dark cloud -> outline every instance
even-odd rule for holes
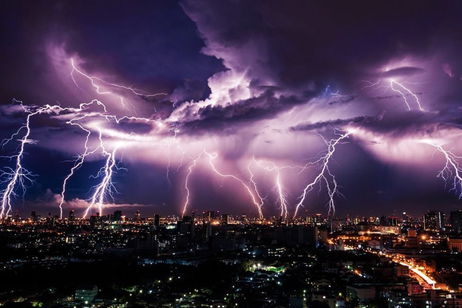
[[[379,65],[389,60],[407,55],[422,56],[443,51],[450,61],[460,61],[454,55],[461,51],[460,44],[453,44],[454,25],[460,25],[461,5],[453,1],[389,1],[385,2],[357,1],[297,1],[283,2],[275,0],[265,1],[192,1],[184,0],[183,6],[188,15],[195,21],[207,44],[206,53],[223,59],[225,64],[232,69],[247,70],[248,74],[261,83],[272,82],[284,87],[300,89],[311,83],[323,87],[330,83],[345,85],[369,75]],[[399,73],[416,73],[418,69],[404,68]]]
[[[312,123],[299,124],[290,128],[291,131],[317,131],[322,130],[328,128],[339,128],[350,125],[357,125],[365,122],[372,119],[375,119],[375,117],[371,117],[359,116],[359,117],[344,119],[337,119],[329,121],[325,121]]]
[[[70,2],[53,0],[21,1],[3,1],[0,5],[0,31],[1,41],[0,56],[3,64],[0,69],[0,74],[5,77],[0,85],[0,103],[6,104],[14,97],[22,99],[28,104],[39,104],[60,102],[67,103],[80,99],[70,95],[62,86],[61,80],[55,76],[47,50],[50,44],[64,47],[69,56],[77,54],[83,59],[83,69],[91,73],[102,73],[110,78],[111,82],[125,83],[152,93],[160,90],[169,92],[189,80],[200,83],[222,68],[219,60],[199,53],[204,43],[197,37],[194,23],[185,15],[176,1],[163,0],[159,1],[138,1],[134,3],[127,1]]]
[[[210,95],[210,91],[205,80],[185,80],[182,85],[176,88],[168,98],[175,104],[190,100],[197,101],[202,100],[206,98]]]
[[[461,114],[456,114],[445,112],[408,112],[396,114],[386,113],[382,117],[369,118],[364,121],[356,123],[356,126],[365,128],[376,133],[396,137],[419,135],[425,135],[429,136],[439,130],[453,128],[459,129],[462,128],[461,124],[462,118]]]
[[[111,123],[112,128],[131,134],[146,134],[152,131],[153,128],[152,123],[144,122],[140,122],[127,120],[123,120],[118,123],[114,122]]]
[[[190,134],[195,134],[207,132],[226,132],[235,131],[238,126],[244,123],[250,123],[273,117],[279,113],[297,105],[306,103],[316,95],[305,93],[303,97],[298,97],[294,95],[290,96],[286,96],[276,97],[272,91],[268,90],[261,95],[257,97],[246,100],[242,100],[226,106],[208,106],[200,109],[199,114],[199,119],[185,122],[181,125]]]
[[[400,67],[400,68],[389,70],[382,74],[381,73],[381,77],[385,77],[383,78],[390,77],[405,76],[409,76],[421,73],[425,72],[424,71],[424,69],[417,67]]]
[[[403,113],[384,113],[377,116],[361,116],[350,118],[310,123],[304,123],[291,127],[291,131],[321,131],[325,129],[332,129],[350,127],[363,128],[375,133],[397,137],[417,135],[430,135],[439,130],[447,128],[462,128],[462,115],[459,115],[446,112],[432,112],[432,113],[412,111]]]

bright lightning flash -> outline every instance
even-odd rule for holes
[[[462,200],[462,168],[459,164],[457,160],[462,159],[462,157],[458,156],[452,152],[444,148],[439,144],[433,140],[424,139],[419,142],[430,145],[442,154],[445,160],[444,166],[436,176],[443,179],[447,183],[452,183],[450,190],[458,194],[458,198]]]
[[[184,186],[186,192],[185,199],[182,212],[182,216],[185,216],[186,212],[190,202],[190,196],[191,192],[189,186],[189,181],[191,174],[196,166],[197,165],[197,161],[201,158],[202,154],[202,152],[198,157],[194,159],[188,167],[187,172],[185,177],[185,181]]]
[[[100,147],[102,148],[103,154],[106,158],[105,165],[101,169],[97,175],[102,176],[102,181],[96,186],[89,205],[84,213],[83,218],[86,218],[92,208],[97,207],[101,216],[104,203],[108,196],[109,197],[114,198],[112,193],[115,189],[114,182],[113,184],[112,178],[117,168],[116,161],[116,153],[119,147],[116,147],[111,151],[106,150],[103,141],[101,134],[100,135]]]
[[[280,216],[287,220],[288,214],[288,203],[284,187],[282,181],[282,176],[281,171],[286,168],[291,166],[285,166],[281,167],[277,166],[274,162],[269,162],[257,160],[256,161],[254,157],[253,161],[255,163],[266,171],[275,173],[274,182],[279,202],[281,213],[280,211]],[[254,176],[252,172],[250,167],[251,163],[250,162],[248,168],[251,175],[251,181],[255,188],[258,193],[256,181],[254,180]],[[258,195],[260,198],[261,199],[260,195]]]
[[[419,111],[425,111],[421,104],[421,103],[418,96],[408,88],[406,87],[401,83],[391,78],[390,83],[390,89],[395,92],[399,94],[402,98],[405,104],[409,111],[413,110],[412,109],[410,104],[408,100],[408,96],[411,96],[415,102]]]
[[[260,219],[263,218],[262,207],[261,209],[262,203],[258,201],[262,199],[261,198],[258,193],[254,193],[249,185],[243,180],[235,175],[231,174],[225,174],[218,170],[214,162],[218,155],[217,153],[210,153],[205,150],[196,158],[192,162],[188,167],[185,179],[185,183],[186,199],[183,208],[182,213],[184,217],[187,210],[190,200],[190,196],[189,179],[192,172],[196,165],[198,160],[202,158],[204,154],[207,158],[208,164],[210,168],[213,172],[221,177],[225,178],[229,178],[234,180],[242,185],[245,190],[249,195],[251,199],[253,204],[257,209],[258,214]]]
[[[1,204],[0,219],[7,217],[12,208],[12,200],[16,195],[15,190],[18,185],[24,192],[25,188],[25,181],[31,181],[31,174],[28,170],[24,168],[22,161],[24,154],[26,144],[34,142],[29,139],[31,132],[30,124],[31,118],[37,115],[47,113],[58,113],[63,110],[62,107],[46,105],[33,111],[29,108],[21,105],[28,114],[27,115],[25,124],[18,129],[11,137],[3,142],[3,145],[11,141],[22,132],[21,131],[25,130],[23,137],[19,141],[20,145],[18,154],[8,157],[15,160],[15,169],[10,168],[3,172],[2,177],[6,178],[2,182],[7,183],[6,188],[1,193]]]
[[[114,95],[118,97],[122,105],[125,106],[125,102],[124,97],[114,92],[109,90],[108,88],[113,88],[130,92],[134,95],[142,97],[153,97],[167,95],[169,94],[163,92],[159,93],[142,93],[137,89],[130,87],[113,83],[108,82],[98,77],[93,76],[88,74],[79,68],[74,58],[70,58],[71,72],[70,71],[71,78],[75,85],[79,87],[74,75],[76,73],[89,81],[91,85],[95,90],[96,93],[100,95]]]
[[[15,168],[8,168],[0,174],[3,183],[6,183],[6,187],[1,193],[1,204],[0,219],[7,217],[11,210],[12,206],[12,201],[15,196],[18,188],[25,191],[25,182],[32,181],[32,174],[24,167],[22,162],[26,144],[34,142],[30,139],[31,129],[31,119],[35,116],[42,114],[47,114],[58,115],[66,113],[66,117],[72,117],[65,123],[77,127],[86,133],[83,152],[77,157],[70,171],[63,180],[59,203],[60,217],[63,218],[63,205],[65,201],[66,188],[69,181],[77,170],[82,166],[88,156],[100,149],[106,158],[105,164],[98,174],[102,177],[102,181],[95,187],[95,191],[90,200],[90,204],[84,215],[86,216],[91,208],[97,206],[101,214],[101,212],[106,195],[112,196],[112,192],[114,187],[111,179],[117,167],[115,158],[118,146],[109,151],[105,146],[103,140],[103,129],[99,122],[91,121],[87,123],[80,123],[84,120],[94,118],[100,118],[108,122],[112,121],[119,123],[123,120],[140,120],[148,122],[155,121],[147,118],[126,117],[117,118],[116,116],[108,114],[106,106],[101,102],[97,100],[92,100],[91,102],[81,104],[78,109],[70,107],[66,108],[56,105],[46,105],[42,107],[28,106],[21,105],[27,115],[25,123],[14,133],[7,139],[3,141],[2,146],[14,140],[24,131],[26,131],[19,140],[20,145],[18,154],[6,157],[15,160]],[[99,131],[99,145],[93,149],[89,149],[89,143],[93,130]],[[89,108],[93,106],[101,108],[103,112],[90,111]],[[129,141],[121,141],[121,143],[135,140],[137,136],[131,136]]]
[[[309,192],[313,189],[316,184],[320,184],[324,181],[325,182],[329,198],[328,204],[329,208],[329,213],[335,211],[335,205],[334,198],[337,193],[338,185],[335,176],[331,172],[329,167],[329,163],[336,150],[336,146],[351,135],[354,132],[350,130],[340,135],[338,138],[330,140],[327,144],[328,148],[326,154],[316,161],[315,163],[321,163],[321,168],[319,172],[312,182],[305,186],[305,187],[298,203],[297,203],[293,217],[296,217],[301,206],[302,207]]]
[[[207,155],[210,168],[214,172],[218,175],[225,178],[229,178],[233,179],[241,184],[248,193],[253,203],[257,209],[260,220],[261,218],[262,220],[263,216],[262,210],[260,204],[257,200],[257,198],[248,184],[237,176],[230,174],[225,174],[219,171],[216,167],[214,163],[214,161],[218,156],[218,154],[214,153],[209,153],[205,151],[206,156]]]

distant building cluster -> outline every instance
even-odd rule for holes
[[[462,307],[462,211],[453,211],[447,215],[440,211],[429,211],[421,217],[413,217],[405,213],[398,216],[366,217],[333,217],[316,214],[291,220],[274,217],[260,219],[243,215],[232,215],[209,211],[184,217],[155,215],[143,218],[139,210],[130,218],[118,210],[107,216],[94,215],[86,219],[77,218],[72,210],[64,220],[50,215],[42,217],[33,211],[29,218],[11,217],[0,223],[0,274],[6,278],[0,288],[0,304],[19,302],[33,307],[221,307]],[[67,283],[57,283],[61,279]]]

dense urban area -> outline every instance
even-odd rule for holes
[[[79,219],[72,210],[65,219],[50,216],[42,217],[32,212],[29,218],[9,217],[0,224],[0,304],[7,307],[289,307],[462,307],[462,216],[462,211],[449,212],[429,211],[422,217],[412,217],[404,213],[398,216],[335,218],[318,214],[287,221],[277,217],[261,220],[244,215],[236,216],[210,211],[180,218],[175,216],[143,218],[139,211],[132,217],[126,217],[120,210],[106,216],[93,215],[88,219]]]

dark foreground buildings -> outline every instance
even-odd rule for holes
[[[84,221],[71,214],[63,221],[50,216],[43,218],[35,213],[28,219],[10,218],[0,223],[0,303],[6,307],[423,307],[462,307],[462,241],[460,225],[461,212],[451,212],[447,221],[442,213],[433,210],[422,217],[413,218],[409,216],[328,218],[318,215],[287,221],[276,217],[263,220],[243,216],[233,216],[211,211],[181,218],[156,216],[144,219],[139,211],[129,219],[119,211],[107,216],[96,215]]]

